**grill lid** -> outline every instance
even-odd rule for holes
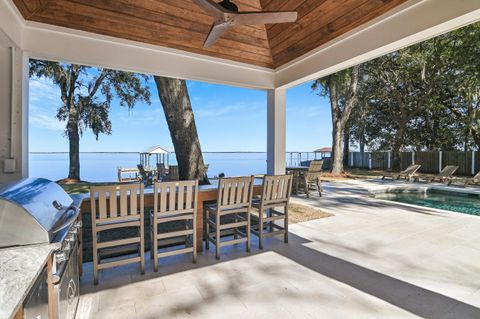
[[[66,216],[71,215],[71,206],[73,202],[72,198],[57,184],[49,180],[42,178],[28,178],[7,184],[0,189],[0,247],[51,242],[55,236],[55,232],[62,228],[62,223],[66,222]]]

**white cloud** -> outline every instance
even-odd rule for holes
[[[57,107],[61,104],[60,95],[60,89],[49,80],[43,79],[30,79],[29,84],[29,92],[30,92],[29,96],[30,104],[47,103],[56,107]]]
[[[55,116],[58,108],[61,104],[59,88],[53,84],[51,80],[34,78],[29,80],[29,124],[37,128],[46,129],[56,131],[63,131],[65,128],[65,123],[58,120]]]
[[[229,105],[225,105],[221,103],[212,102],[207,104],[207,105],[200,108],[195,108],[194,111],[195,116],[199,118],[205,118],[220,117],[234,113],[243,112],[256,112],[260,109],[258,103],[245,103],[245,102],[234,104]]]
[[[40,128],[57,131],[63,131],[65,128],[66,123],[58,120],[56,117],[50,115],[38,113],[31,113],[29,118],[30,124]]]

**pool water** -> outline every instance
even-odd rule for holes
[[[375,198],[410,204],[445,210],[467,214],[480,216],[480,195],[472,194],[458,193],[434,190],[428,190],[426,193],[410,192],[376,194]]]

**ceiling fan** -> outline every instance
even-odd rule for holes
[[[236,25],[252,25],[295,22],[297,19],[297,12],[293,11],[283,12],[239,12],[238,6],[229,0],[223,0],[218,3],[212,0],[193,0],[197,5],[214,18],[214,23],[204,43],[204,49],[215,43],[222,34],[229,28]]]

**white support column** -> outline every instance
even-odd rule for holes
[[[442,159],[443,161],[442,155],[442,151],[439,151],[439,172],[441,172],[443,167],[443,166]]]
[[[29,143],[28,138],[29,134],[28,130],[29,124],[29,62],[30,56],[25,52],[20,52],[19,63],[19,78],[17,86],[18,86],[20,91],[18,94],[21,98],[21,101],[18,103],[21,115],[21,158],[20,173],[23,179],[29,176]]]
[[[268,91],[267,104],[268,104],[267,119],[267,174],[285,174],[286,148],[286,89],[273,89]]]
[[[471,174],[474,175],[476,174],[475,169],[475,152],[476,151],[472,150],[472,154],[471,169]]]
[[[18,48],[0,31],[0,183],[6,182],[28,176],[28,83],[29,79],[28,70],[28,55]]]
[[[391,151],[388,151],[388,158],[387,169],[391,169]]]
[[[412,151],[412,160],[411,165],[414,165],[415,163],[415,153],[416,152]]]

